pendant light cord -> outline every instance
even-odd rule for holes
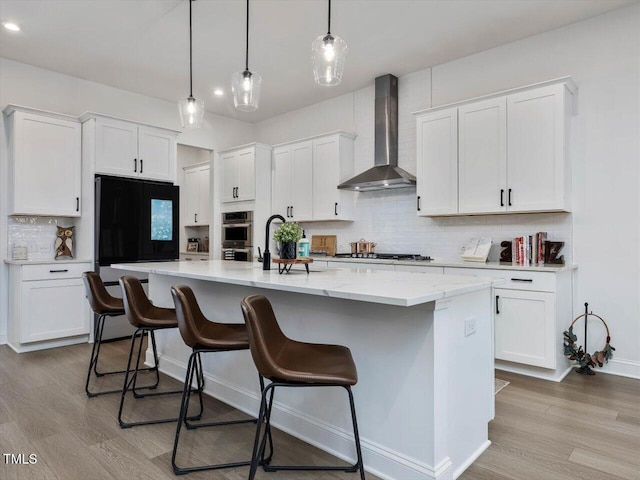
[[[249,70],[248,66],[249,44],[249,0],[247,0],[246,3],[246,58],[245,71]]]
[[[328,0],[328,33],[326,34],[330,35],[331,34],[330,29],[331,31],[331,0]]]
[[[192,1],[194,0],[189,0],[189,39],[190,61],[190,97],[193,97],[192,92],[192,88],[193,84],[192,79],[192,27]]]

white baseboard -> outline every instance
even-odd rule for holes
[[[272,414],[272,424],[279,429],[314,446],[350,463],[355,462],[355,452],[353,434],[274,401],[274,408]],[[447,457],[436,468],[361,437],[361,445],[366,471],[385,480],[405,479],[420,480],[445,480],[451,477],[451,460]],[[230,384],[221,379],[205,374],[205,393],[249,415],[256,416],[259,408],[260,399],[255,393]],[[180,381],[184,381],[187,365],[172,358],[160,355],[160,371]],[[457,470],[460,474],[489,446],[490,442],[485,444]],[[147,351],[145,364],[153,365],[153,356]],[[348,408],[348,402],[345,394],[345,408]]]
[[[598,372],[626,377],[636,379],[640,379],[640,362],[620,359],[612,359],[601,368],[596,368],[595,371]]]
[[[474,462],[475,462],[480,455],[490,446],[492,442],[488,439],[481,447],[476,450],[473,455],[466,460],[453,474],[453,478],[456,479]]]
[[[497,360],[495,363],[495,369],[542,379],[557,382],[561,382],[571,371],[573,367],[569,366],[563,371],[552,370],[548,369],[518,364]]]
[[[82,343],[87,343],[88,339],[88,335],[80,335],[82,336],[77,336],[58,339],[35,342],[15,345],[9,342],[6,343],[17,353],[23,353],[47,349],[67,346]]]
[[[8,335],[5,331],[5,333],[0,333],[0,345],[4,345],[8,343]]]

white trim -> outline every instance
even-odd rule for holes
[[[640,379],[640,362],[636,361],[620,359],[611,359],[604,367],[595,369],[596,373],[597,372],[636,379]]]
[[[40,115],[63,120],[76,123],[80,123],[78,118],[70,115],[58,113],[45,110],[13,104],[9,104],[3,111],[6,116],[11,116],[15,111],[21,112]]]
[[[254,147],[257,148],[261,148],[269,150],[271,150],[273,146],[258,142],[253,142],[251,143],[245,144],[238,146],[233,147],[218,151],[218,155],[220,156],[227,153],[246,148]]]
[[[564,371],[556,370],[517,364],[500,360],[495,360],[495,369],[546,380],[557,382],[561,382],[571,371],[573,367],[571,366],[567,367]]]
[[[64,338],[54,340],[40,341],[28,343],[24,343],[15,345],[13,343],[6,341],[7,345],[17,353],[22,353],[60,347],[83,343],[88,343],[89,337],[88,333],[83,335]]]
[[[478,459],[478,457],[493,443],[488,439],[483,445],[476,450],[459,468],[455,470],[453,474],[453,478],[456,479],[474,462]]]
[[[350,452],[354,450],[352,433],[335,427],[301,412],[284,406],[274,401],[272,424],[279,429],[337,457],[348,462],[355,462]],[[385,480],[403,479],[422,480],[446,480],[450,478],[452,462],[448,456],[436,467],[424,463],[361,437],[361,446],[366,467],[366,471]],[[205,373],[205,393],[249,415],[256,416],[259,406],[259,397],[253,392],[238,387]],[[161,372],[179,381],[183,381],[187,365],[172,358],[159,354]],[[463,464],[457,471],[463,472],[491,443],[487,442],[467,460]],[[145,363],[148,366],[153,364],[153,357],[151,352],[147,349]],[[345,409],[348,404],[345,395]]]
[[[326,133],[318,134],[298,139],[288,141],[273,145],[273,148],[275,148],[297,143],[308,141],[311,141],[315,139],[333,136],[334,135],[339,135],[347,138],[353,140],[357,137],[357,134],[341,130],[337,130],[329,132]]]
[[[139,126],[144,126],[166,131],[177,135],[182,133],[182,131],[150,124],[146,123],[115,116],[97,113],[95,112],[88,111],[75,118],[77,122],[78,120],[83,123],[90,119],[95,118],[105,118],[109,119],[122,121],[135,124]]]
[[[0,333],[0,345],[4,345],[8,343],[8,335],[5,331],[4,333]]]

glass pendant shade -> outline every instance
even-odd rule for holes
[[[201,128],[203,124],[204,110],[204,101],[196,99],[191,96],[185,99],[184,99],[179,102],[179,110],[182,124],[182,128],[193,129]]]
[[[235,107],[239,110],[248,112],[256,110],[259,104],[262,79],[260,75],[254,72],[244,71],[234,73],[232,77],[232,90]]]
[[[330,34],[325,34],[317,37],[312,44],[312,56],[314,68],[314,75],[316,83],[323,86],[333,86],[341,83],[347,51],[347,46],[343,39],[337,36]]]

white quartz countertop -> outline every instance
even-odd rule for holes
[[[311,264],[311,273],[307,274],[304,270],[294,270],[289,274],[278,274],[277,265],[272,265],[272,270],[263,271],[261,266],[253,263],[214,260],[205,262],[182,261],[177,262],[114,264],[111,268],[133,271],[239,285],[367,302],[409,307],[491,287],[493,283],[492,279],[480,277],[361,269],[319,268]]]
[[[28,265],[51,264],[58,264],[60,265],[74,263],[92,263],[92,260],[88,259],[72,259],[56,260],[52,259],[44,260],[19,260],[5,259],[4,262],[5,264],[16,265]]]
[[[398,260],[386,259],[358,258],[342,257],[314,256],[315,261],[362,263],[421,266],[426,267],[446,267],[465,268],[526,271],[555,272],[577,269],[577,265],[571,264],[528,266],[517,265],[509,263],[493,262],[474,262],[464,261],[460,259],[435,259],[431,261]]]

